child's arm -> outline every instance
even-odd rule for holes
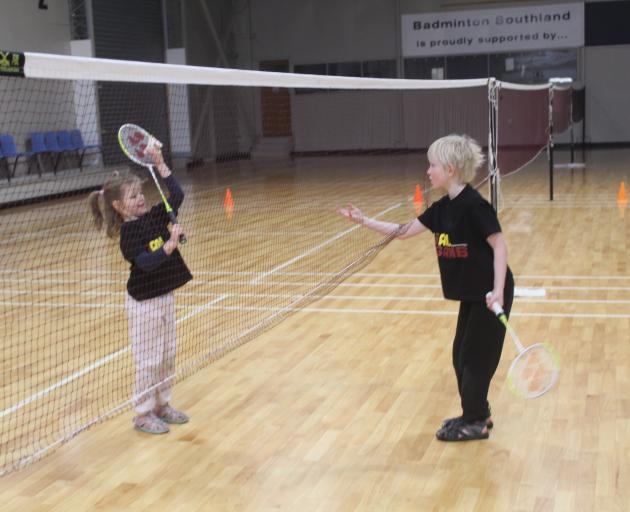
[[[157,267],[168,259],[168,258],[178,246],[180,236],[183,230],[179,224],[174,224],[171,228],[171,237],[163,244],[161,248],[153,252],[146,250],[137,255],[133,262],[142,270],[146,272],[150,271]]]
[[[494,276],[494,287],[491,294],[487,297],[486,301],[489,308],[496,302],[503,306],[504,302],[503,294],[505,285],[505,281],[507,270],[507,245],[504,236],[500,231],[489,236],[487,239],[488,244],[492,247],[494,256],[493,258]]]
[[[336,210],[338,214],[356,223],[378,232],[384,235],[388,235],[400,229],[401,225],[389,222],[381,221],[364,216],[360,209],[349,203],[347,208],[336,207]],[[414,219],[406,224],[405,227],[396,238],[399,239],[406,239],[419,234],[427,229],[418,219]]]
[[[164,179],[169,191],[168,201],[172,208],[177,211],[183,202],[184,197],[184,193],[179,184],[173,175],[164,160],[160,148],[153,148],[149,151],[154,160],[156,168],[161,177]]]

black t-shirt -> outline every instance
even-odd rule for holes
[[[489,203],[470,185],[466,185],[462,191],[453,199],[446,195],[434,203],[417,218],[421,223],[434,233],[444,298],[463,301],[484,301],[486,293],[494,288],[493,249],[487,242],[489,235],[502,231],[495,212]]]
[[[159,203],[148,212],[135,220],[124,222],[121,227],[120,236],[120,247],[125,259],[131,263],[130,274],[127,284],[127,290],[132,297],[139,301],[157,297],[170,292],[191,280],[192,276],[177,248],[170,255],[166,255],[162,247],[171,236],[167,227],[170,220],[163,203]],[[175,212],[183,200],[183,192],[172,176],[164,180],[171,192],[169,203]],[[138,263],[138,258],[148,253],[152,255],[158,251],[162,251],[162,258],[151,258],[156,264],[152,265],[150,269],[142,269]]]

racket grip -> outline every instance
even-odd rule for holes
[[[494,302],[491,306],[492,310],[495,314],[497,317],[503,314],[504,314],[504,310],[498,302]],[[490,297],[493,293],[489,292],[486,294],[486,298]]]
[[[178,222],[176,215],[172,211],[168,213],[169,217],[170,220],[172,224],[177,224]],[[187,239],[185,234],[181,233],[179,236],[179,243],[183,245],[187,243]]]

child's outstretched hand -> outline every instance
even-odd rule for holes
[[[363,224],[365,218],[361,210],[349,202],[347,208],[336,207],[336,212],[340,215],[358,224]]]

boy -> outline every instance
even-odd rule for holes
[[[494,208],[469,184],[484,160],[481,149],[475,141],[464,135],[450,135],[436,140],[428,149],[429,166],[427,173],[433,187],[443,189],[447,193],[418,217],[404,226],[365,217],[360,210],[351,204],[346,208],[337,208],[338,213],[354,222],[384,234],[400,231],[396,238],[407,239],[429,229],[434,235],[444,298],[460,301],[460,305],[452,355],[463,412],[461,416],[445,420],[435,435],[441,441],[462,441],[489,438],[489,429],[493,427],[487,395],[490,383],[500,360],[506,329],[498,322],[490,308],[494,302],[500,303],[508,316],[512,305],[514,287],[513,276],[507,265],[507,247]]]

